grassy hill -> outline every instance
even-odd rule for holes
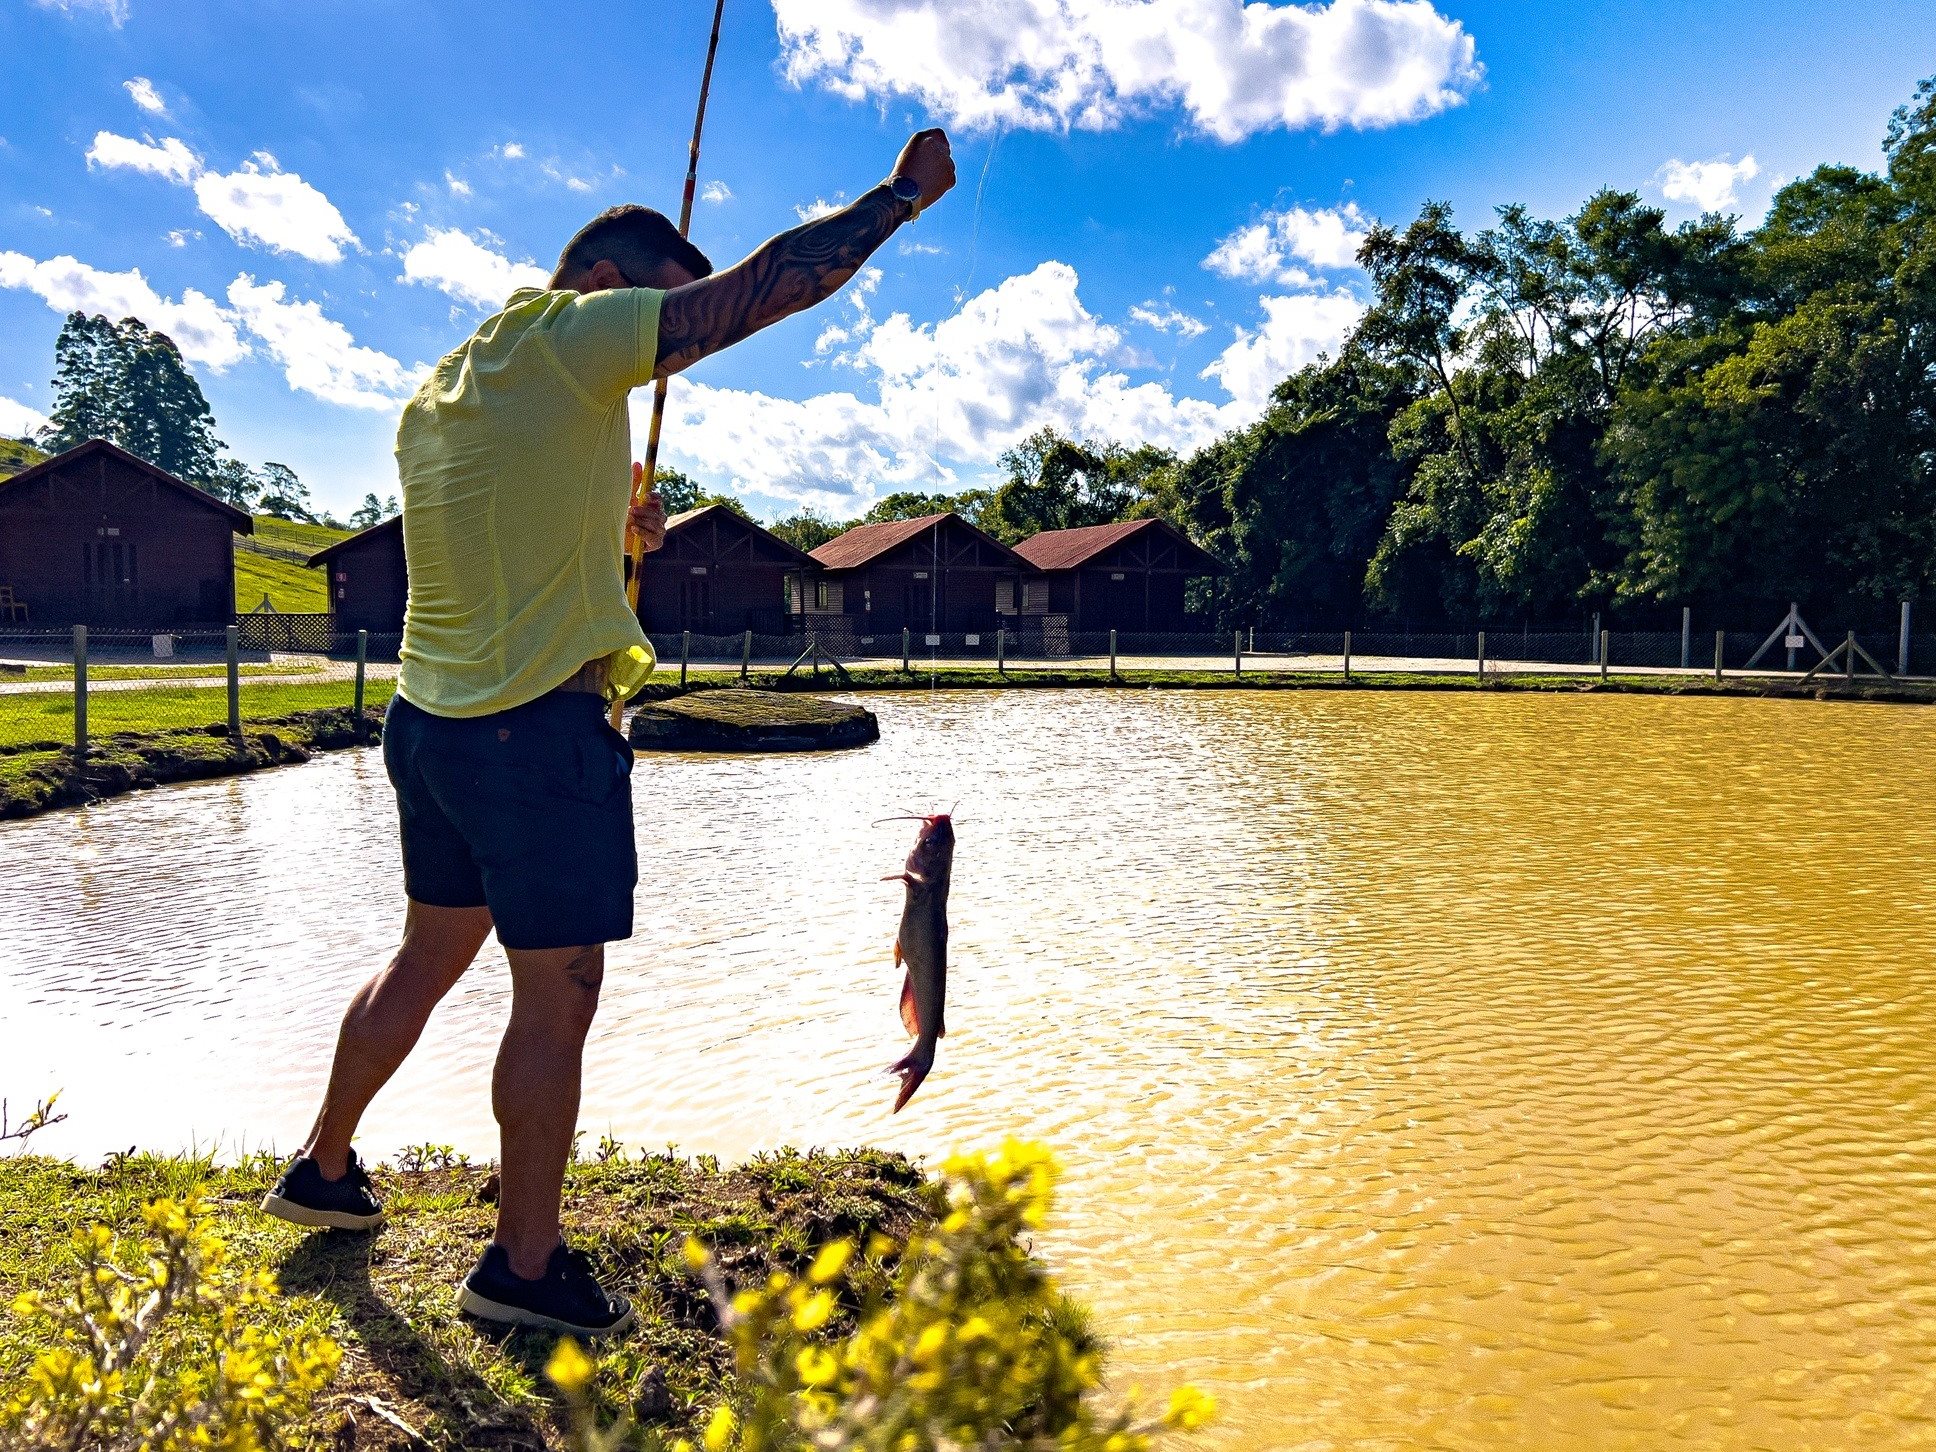
[[[322,613],[328,610],[328,592],[323,570],[311,568],[304,563],[310,556],[353,532],[284,520],[270,516],[256,515],[254,536],[237,536],[236,565],[236,600],[239,613],[254,611],[266,594],[275,610],[285,613]]]
[[[0,439],[0,478],[10,477],[44,460],[48,456],[45,452],[22,440]]]

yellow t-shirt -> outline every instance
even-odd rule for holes
[[[560,685],[588,661],[607,657],[618,694],[631,695],[653,667],[651,649],[625,597],[623,575],[625,511],[631,491],[630,390],[650,380],[656,357],[662,291],[630,287],[591,293],[521,289],[465,343],[443,358],[403,411],[397,441],[409,587],[398,690],[412,704],[441,717],[475,717],[521,705]]]

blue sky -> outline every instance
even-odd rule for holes
[[[1470,3],[1466,0],[1336,0],[1301,7],[1220,0],[729,0],[704,148],[694,239],[723,265],[815,206],[865,191],[916,127],[949,127],[963,183],[887,248],[847,294],[675,380],[665,457],[773,515],[807,503],[841,515],[894,488],[952,488],[987,475],[1002,450],[1036,427],[1188,447],[1255,416],[1270,385],[1348,330],[1362,302],[1349,248],[1372,217],[1403,223],[1426,198],[1446,198],[1469,223],[1510,199],[1562,216],[1603,183],[1634,188],[1688,218],[1708,205],[1758,218],[1775,186],[1828,160],[1876,167],[1888,114],[1936,64],[1936,3]],[[370,491],[392,494],[394,414],[421,366],[450,348],[600,206],[638,200],[675,212],[710,3],[694,0],[576,11],[540,5],[145,0],[0,0],[0,431],[18,431],[51,406],[52,346],[66,308],[138,313],[182,344],[238,457],[290,463],[339,514]]]

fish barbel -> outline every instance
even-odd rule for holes
[[[916,1040],[910,1051],[887,1071],[903,1076],[893,1112],[901,1110],[932,1070],[939,1039],[945,1035],[944,1011],[948,933],[947,909],[955,837],[949,813],[917,818],[923,824],[903,873],[883,880],[903,881],[907,893],[894,950],[895,964],[906,969],[899,1003],[903,1025]]]

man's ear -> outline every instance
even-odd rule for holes
[[[582,293],[588,293],[626,287],[631,285],[617,265],[609,260],[601,258],[582,274],[576,290]]]

